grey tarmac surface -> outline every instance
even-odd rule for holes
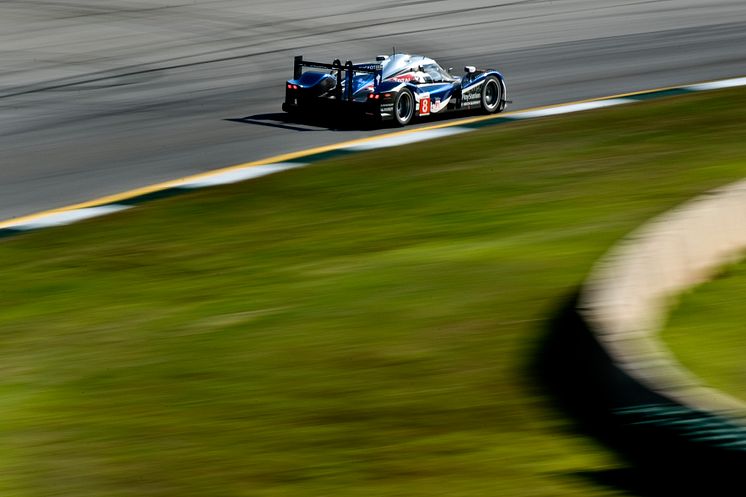
[[[429,55],[458,70],[465,64],[499,68],[507,77],[512,110],[657,87],[746,75],[746,2],[742,0],[657,0],[451,1],[229,0],[67,1],[5,0],[0,7],[0,220],[85,200],[212,169],[312,147],[383,133],[391,129],[334,129],[309,123],[288,122],[280,110],[285,80],[291,75],[293,54],[330,62],[333,58],[360,60],[396,49]]]

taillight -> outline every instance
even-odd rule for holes
[[[379,94],[375,94],[371,93],[368,98],[374,100],[380,99],[380,95]]]
[[[288,89],[297,90],[299,89],[298,85],[288,83],[287,86]]]

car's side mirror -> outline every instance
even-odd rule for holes
[[[466,66],[465,65],[464,70],[467,74],[472,74],[476,72],[476,67],[474,66]]]

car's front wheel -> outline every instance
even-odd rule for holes
[[[486,80],[482,88],[481,99],[481,107],[484,112],[490,114],[502,110],[504,99],[503,86],[496,76],[489,76]]]
[[[396,96],[394,102],[394,116],[396,123],[400,126],[405,126],[411,121],[414,115],[415,107],[413,93],[408,89],[404,87]]]

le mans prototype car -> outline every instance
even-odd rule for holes
[[[432,59],[422,56],[396,53],[391,55],[378,55],[375,62],[355,64],[349,61],[343,64],[338,59],[329,64],[306,61],[302,56],[295,56],[293,79],[286,81],[286,96],[282,108],[289,113],[299,112],[322,113],[335,112],[393,122],[401,126],[407,125],[414,117],[460,110],[478,109],[486,113],[501,112],[508,103],[506,85],[503,77],[498,71],[466,66],[464,76],[453,76]]]

